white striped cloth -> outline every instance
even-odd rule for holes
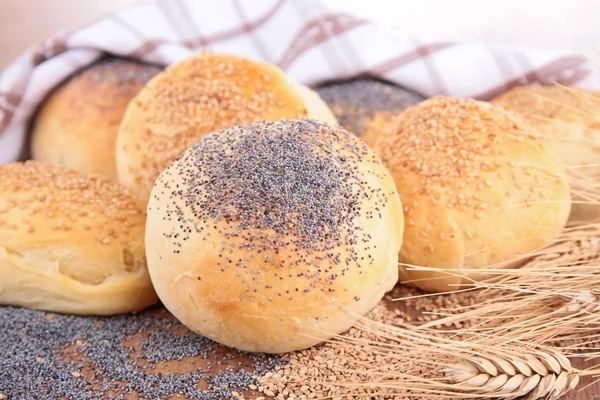
[[[317,0],[268,0],[254,1],[232,0],[156,0],[134,4],[73,30],[60,32],[40,45],[32,48],[0,74],[0,163],[7,163],[21,158],[24,153],[28,124],[36,108],[52,88],[78,69],[94,62],[108,53],[165,65],[179,61],[205,49],[220,52],[229,52],[278,65],[296,80],[311,86],[327,81],[365,76],[371,76],[390,81],[426,96],[438,94],[488,99],[516,85],[536,82],[546,84],[554,82],[586,88],[598,88],[598,79],[586,57],[575,54],[510,47],[495,47],[474,43],[435,43],[408,37],[351,15],[331,11]]]

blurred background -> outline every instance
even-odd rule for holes
[[[322,0],[333,9],[351,12],[412,35],[442,40],[464,40],[548,48],[575,50],[597,56],[600,48],[600,30],[597,25],[600,14],[600,0],[506,0],[500,1],[466,0]],[[60,29],[73,27],[125,5],[139,0],[0,0],[0,70],[17,57],[28,47],[41,41]],[[265,0],[237,0],[248,2]]]

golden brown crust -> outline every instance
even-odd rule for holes
[[[587,194],[590,187],[594,187],[600,175],[600,119],[598,115],[600,108],[600,93],[560,86],[549,86],[530,85],[515,88],[495,98],[492,102],[523,117],[531,130],[544,136],[553,144],[562,160],[571,167],[570,176],[573,195],[573,207],[569,221],[585,222],[600,219],[600,207],[597,200]]]
[[[565,174],[566,170],[546,141],[522,130],[522,124],[502,109],[486,103],[442,97],[436,97],[404,111],[399,117],[395,129],[387,131],[376,142],[375,151],[382,159],[394,177],[404,207],[405,221],[404,245],[400,253],[400,261],[404,263],[440,268],[458,269],[462,268],[475,269],[488,267],[500,263],[514,262],[520,257],[545,245],[546,241],[557,236],[566,222],[570,209],[569,188]],[[455,290],[448,284],[459,283],[462,278],[433,279],[435,274],[410,271],[402,269],[405,279],[425,279],[413,284],[428,291]]]
[[[359,139],[340,128],[305,120],[267,122],[230,128],[208,135],[187,151],[158,178],[149,201],[146,241],[150,274],[163,304],[188,327],[214,340],[239,349],[275,353],[308,347],[346,329],[380,301],[386,291],[391,290],[397,281],[397,256],[402,240],[403,215],[393,180],[379,159]]]
[[[360,138],[370,147],[373,148],[379,136],[386,130],[395,128],[395,117],[393,112],[389,111],[379,111],[374,113],[370,119],[364,123]]]
[[[145,227],[145,214],[137,199],[106,177],[82,174],[73,170],[30,161],[24,164],[17,163],[0,166],[0,303],[75,314],[113,314],[139,310],[157,302],[147,271],[143,239]]]
[[[307,117],[307,108],[301,96],[295,91],[282,71],[271,65],[253,61],[232,55],[205,53],[171,66],[155,78],[140,92],[130,104],[120,128],[117,143],[117,165],[119,181],[139,194],[142,198],[147,199],[155,179],[182,152],[203,136],[221,128],[259,121]]]
[[[68,80],[49,96],[38,111],[32,131],[32,158],[41,162],[73,168],[86,173],[97,173],[116,178],[115,152],[116,137],[119,125],[129,102],[150,79],[161,70],[158,67],[120,59],[108,59],[97,63],[77,74]]]
[[[515,88],[495,98],[492,103],[523,117],[527,123],[536,131],[547,137],[555,146],[564,162],[571,166],[589,164],[597,164],[600,159],[600,119],[597,112],[600,108],[600,97],[599,93],[555,85],[551,86],[528,85]]]

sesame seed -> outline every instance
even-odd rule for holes
[[[145,213],[138,203],[137,197],[107,177],[83,174],[71,169],[39,163],[34,161],[28,161],[24,163],[16,163],[0,165],[0,203],[5,203],[6,198],[2,194],[17,191],[21,193],[31,193],[31,196],[21,196],[18,201],[8,202],[30,214],[43,210],[48,218],[57,218],[49,226],[54,229],[64,231],[91,230],[89,218],[94,218],[94,226],[99,230],[126,215],[130,216],[132,227],[136,228],[132,235],[138,235],[145,224]],[[24,217],[18,223],[7,227],[33,234],[37,229],[28,217]],[[116,233],[111,228],[104,230],[116,238]],[[85,215],[82,211],[72,212],[76,204],[79,210],[86,209]],[[108,244],[103,236],[98,239],[100,243]]]
[[[147,84],[133,101],[141,109],[145,123],[138,131],[130,131],[129,125],[125,124],[118,135],[134,136],[143,146],[116,149],[120,152],[135,153],[141,161],[129,169],[134,185],[147,196],[159,174],[166,168],[186,149],[207,134],[226,127],[272,119],[286,119],[306,117],[307,113],[304,103],[299,101],[286,90],[281,90],[280,79],[271,79],[271,74],[280,74],[271,70],[267,73],[264,66],[251,60],[226,54],[204,53],[187,59],[166,69]],[[267,79],[252,79],[258,75]],[[168,130],[160,128],[166,125],[172,128]]]

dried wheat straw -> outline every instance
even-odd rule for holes
[[[361,320],[355,328],[323,345],[284,356],[290,362],[280,370],[277,375],[261,379],[261,385],[278,396],[290,398],[320,398],[419,399],[511,398],[526,395],[531,399],[545,398],[556,399],[576,387],[581,376],[597,372],[583,372],[572,367],[568,359],[555,349],[539,346],[517,341],[506,341],[495,336],[463,335],[460,340],[445,337],[443,332],[430,333],[420,331],[396,318],[396,324],[390,323],[392,312],[380,307],[375,314]]]
[[[475,304],[433,311],[434,321],[421,325],[421,330],[456,325],[455,333],[474,332],[499,335],[509,338],[531,341],[540,344],[559,343],[573,347],[584,345],[594,347],[600,342],[600,224],[595,223],[568,228],[559,240],[532,258],[525,266],[519,269],[488,269],[484,271],[491,277],[480,281],[470,280],[468,285],[477,290]],[[468,271],[447,270],[448,274],[462,274]],[[412,266],[413,269],[428,270],[428,268]]]

